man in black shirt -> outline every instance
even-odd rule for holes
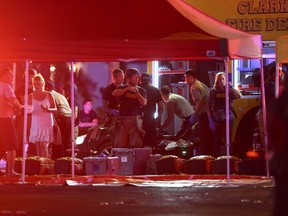
[[[117,98],[112,96],[112,92],[121,84],[123,83],[124,77],[124,72],[120,69],[114,69],[113,72],[112,77],[113,75],[113,82],[109,85],[103,90],[102,100],[102,104],[105,112],[106,112],[108,116],[117,116],[119,112],[119,102]]]
[[[83,108],[79,113],[79,126],[78,124],[79,130],[79,136],[86,134],[87,134],[89,129],[97,125],[98,121],[97,120],[97,114],[92,108],[92,103],[91,99],[85,99],[83,102]]]
[[[146,91],[142,87],[138,86],[139,78],[139,74],[138,70],[134,68],[131,68],[126,71],[125,76],[125,80],[128,84],[123,84],[117,87],[115,91],[111,94],[115,97],[119,98],[120,109],[119,110],[119,128],[116,133],[114,147],[123,148],[136,148],[143,147],[143,140],[145,132],[143,130],[143,123],[142,119],[143,115],[143,111],[142,107],[147,104]]]
[[[156,147],[157,143],[157,133],[156,126],[161,124],[161,119],[164,109],[164,104],[162,96],[160,90],[150,84],[150,78],[149,74],[143,73],[145,74],[141,74],[141,84],[140,86],[144,88],[146,90],[147,98],[147,105],[143,107],[144,112],[143,123],[143,128],[146,133],[145,135],[144,142],[144,146]],[[156,110],[157,105],[158,107],[158,115],[156,119],[155,119],[154,115],[156,111]]]

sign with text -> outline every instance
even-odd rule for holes
[[[185,0],[190,4],[200,10],[214,18],[225,23],[234,28],[247,32],[251,33],[262,34],[264,40],[275,40],[279,36],[283,35],[288,34],[288,0],[256,0],[252,1],[230,0],[201,0],[203,1],[195,0]]]

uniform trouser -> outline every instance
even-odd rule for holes
[[[225,144],[226,144],[226,122],[225,120],[223,121],[219,121],[215,122],[216,126],[215,129],[216,127],[215,131],[211,132],[213,133],[213,152],[212,156],[214,157],[218,157],[222,155],[221,148],[222,145]],[[230,131],[230,141],[231,139],[231,130],[233,126],[234,119],[230,119],[229,121]]]
[[[71,117],[58,117],[57,120],[57,122],[61,132],[62,142],[64,149],[70,149],[72,147],[71,143]],[[61,151],[61,149],[58,150]],[[61,152],[58,153],[61,154]]]
[[[142,121],[142,117],[137,115],[138,116],[125,116],[119,117],[118,122],[118,128],[115,136],[114,145],[115,148],[138,148],[143,147],[143,140],[145,132],[143,131],[142,126],[143,128]]]
[[[144,145],[144,146],[148,146],[155,147],[157,144],[157,135],[156,122],[156,118],[155,120],[154,116],[144,116],[143,119],[143,128],[145,132]]]
[[[198,122],[199,126],[198,128],[199,130],[199,137],[200,141],[198,149],[198,153],[204,155],[211,155],[212,153],[212,147],[213,143],[211,130],[210,130],[209,126],[209,122],[207,113],[205,112],[206,113],[201,113],[198,115],[199,123]]]

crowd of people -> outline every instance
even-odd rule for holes
[[[215,76],[214,86],[210,90],[206,85],[198,80],[196,71],[190,69],[185,72],[185,79],[189,87],[189,99],[172,92],[170,86],[163,86],[159,89],[151,85],[150,75],[146,73],[140,74],[136,68],[129,68],[125,72],[118,68],[112,72],[113,82],[102,90],[102,104],[106,117],[106,123],[114,124],[116,129],[113,147],[120,148],[140,148],[144,147],[153,148],[157,147],[157,128],[164,130],[170,125],[175,115],[182,119],[182,124],[174,138],[182,139],[193,126],[198,125],[200,142],[197,148],[197,154],[210,155],[217,157],[222,154],[221,149],[225,143],[226,123],[227,116],[225,111],[226,85],[229,85],[229,122],[231,130],[235,116],[232,106],[233,100],[240,98],[240,93],[230,85],[226,78],[225,73],[219,71]],[[43,76],[31,68],[28,72],[28,103],[27,130],[28,156],[37,156],[55,159],[65,156],[69,156],[69,150],[72,144],[71,131],[72,109],[71,84],[66,82],[62,87],[62,94],[56,91],[54,83],[50,81],[45,82]],[[271,161],[271,170],[274,177],[276,186],[275,195],[275,216],[280,211],[288,212],[285,201],[287,190],[286,182],[288,178],[287,169],[288,165],[287,154],[287,110],[288,86],[287,77],[280,82],[282,86],[279,98],[275,99],[275,68],[271,68],[265,85],[268,121],[269,154]],[[18,175],[14,171],[15,158],[23,156],[24,107],[25,91],[24,84],[14,91],[12,88],[13,74],[10,68],[4,66],[0,71],[0,153],[2,158],[6,157],[7,162],[6,171],[7,176]],[[85,98],[83,102],[83,109],[80,110],[78,100],[74,101],[75,136],[87,134],[90,129],[98,125],[97,113],[94,111],[91,98]],[[77,91],[76,85],[73,90]],[[52,144],[52,155],[50,148]]]
[[[197,124],[199,129],[200,144],[197,148],[197,154],[208,154],[217,157],[221,155],[221,147],[225,142],[225,94],[226,78],[224,73],[216,73],[214,86],[211,90],[203,83],[198,80],[196,71],[190,69],[186,71],[185,75],[186,81],[189,86],[190,100],[178,94],[173,93],[170,86],[163,86],[159,89],[151,85],[150,80],[150,75],[146,73],[140,74],[136,68],[129,68],[125,73],[119,69],[113,70],[113,82],[103,90],[103,105],[109,119],[117,117],[117,128],[114,143],[114,147],[126,147],[130,148],[139,147],[146,147],[155,148],[157,145],[157,128],[161,131],[167,129],[173,120],[175,115],[182,119],[182,124],[174,139],[190,139],[186,135],[191,128]],[[230,107],[230,124],[232,128],[234,116],[232,105],[233,100],[240,97],[240,93],[230,85],[229,87]],[[163,116],[166,103],[166,112]]]
[[[171,123],[175,115],[183,120],[182,125],[175,137],[179,139],[183,138],[193,125],[198,124],[199,129],[200,143],[198,147],[198,154],[210,154],[217,157],[221,154],[220,149],[225,128],[225,91],[226,79],[224,73],[218,73],[215,78],[215,84],[211,90],[203,83],[197,79],[197,74],[193,69],[186,70],[185,77],[190,90],[189,99],[172,92],[170,86],[163,86],[159,89],[151,85],[150,75],[146,73],[140,74],[136,68],[129,68],[125,72],[117,67],[112,73],[113,82],[102,90],[102,106],[106,116],[106,121],[113,122],[116,129],[113,146],[120,148],[146,147],[153,148],[157,147],[157,130],[165,130]],[[72,141],[71,134],[71,121],[72,117],[71,100],[71,83],[64,83],[62,87],[62,93],[56,91],[54,82],[50,81],[45,82],[43,76],[34,69],[29,69],[28,104],[30,108],[28,115],[27,130],[28,156],[37,156],[55,159],[65,156],[69,156]],[[23,153],[23,122],[24,86],[20,86],[14,93],[12,89],[10,80],[12,71],[8,68],[1,68],[1,83],[10,93],[1,93],[1,103],[6,104],[7,110],[2,112],[0,118],[13,121],[16,115],[15,128],[11,125],[16,134],[12,136],[10,145],[1,150],[3,156],[7,152],[7,160],[9,165],[7,171],[10,176],[13,172],[13,162],[16,156],[20,157]],[[98,125],[98,117],[93,107],[92,98],[84,98],[83,103],[83,109],[80,110],[78,101],[74,99],[74,116],[75,122],[74,139],[79,135],[87,134],[89,130]],[[233,113],[231,104],[233,100],[241,96],[233,87],[229,86],[231,125],[233,124]],[[163,115],[166,103],[166,116]],[[75,85],[74,92],[78,91]],[[211,138],[213,134],[213,142]]]

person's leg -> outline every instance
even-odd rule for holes
[[[2,157],[4,152],[6,152],[7,162],[6,167],[6,171],[8,176],[11,176],[16,174],[14,171],[14,166],[15,162],[17,145],[18,145],[17,136],[13,121],[11,118],[5,118],[0,120],[1,127],[0,125],[1,132],[0,134],[1,138],[0,140],[1,144],[0,151]]]
[[[221,145],[222,133],[221,128],[222,130],[222,123],[220,122],[216,122],[216,126],[214,131],[212,132],[213,134],[213,157],[215,157],[215,158],[220,156],[221,150],[220,152]]]
[[[24,123],[24,119],[22,114],[16,117],[15,126],[17,136],[18,140],[18,148],[16,152],[17,157],[22,157],[23,155],[23,132],[24,126],[23,128]]]
[[[15,171],[14,173],[14,168],[16,155],[16,151],[14,150],[9,150],[11,151],[7,151],[7,166],[6,173],[7,171],[7,176],[13,176],[18,175]]]
[[[36,154],[37,156],[41,156],[41,146],[40,142],[36,142],[35,144],[36,148]]]
[[[141,118],[139,117],[135,117],[135,119],[130,119],[129,122],[129,126],[127,127],[129,135],[129,147],[134,148],[139,148],[143,147],[144,134],[145,132],[142,128],[143,122]]]
[[[64,117],[57,119],[57,123],[59,127],[61,134],[62,139],[62,143],[65,149],[70,148],[71,148],[71,118],[69,117]]]
[[[40,154],[39,156],[47,158],[50,158],[51,156],[50,157],[48,147],[49,143],[47,142],[40,142],[39,145]]]
[[[199,129],[199,140],[200,140],[198,149],[200,154],[205,155],[211,155],[212,153],[212,147],[213,143],[212,136],[209,126],[209,122],[207,114],[205,113],[206,114],[201,114],[199,117],[199,126],[198,131]]]
[[[155,147],[157,144],[157,136],[156,123],[156,119],[152,116],[153,117],[148,116],[150,117],[144,117],[143,120],[143,130],[145,131],[144,144],[143,142],[144,146],[146,146]]]
[[[129,139],[128,132],[129,120],[127,124],[127,119],[122,119],[120,123],[119,129],[118,130],[115,135],[114,147],[117,148],[127,148],[128,146]]]
[[[36,144],[34,143],[28,143],[27,156],[27,157],[36,156],[37,155],[37,151]]]

